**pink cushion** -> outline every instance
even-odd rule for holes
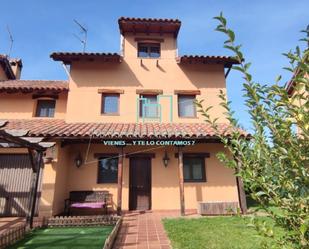
[[[75,203],[71,204],[71,207],[74,208],[90,208],[92,209],[103,208],[103,207],[105,203],[106,202],[88,202],[90,203],[85,202],[87,203]]]

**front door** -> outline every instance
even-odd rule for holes
[[[130,168],[129,177],[130,181],[129,196],[129,210],[147,210],[151,209],[151,158],[147,157],[137,157],[135,158],[130,158]]]

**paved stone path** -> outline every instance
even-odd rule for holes
[[[116,240],[113,249],[171,249],[170,242],[165,232],[161,219],[167,217],[179,217],[179,211],[167,212],[154,212],[149,211],[145,212],[134,212],[125,214],[123,218],[123,223]]]

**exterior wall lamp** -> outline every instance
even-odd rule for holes
[[[77,168],[81,167],[83,163],[83,160],[80,152],[79,152],[75,159],[75,164]]]
[[[170,159],[168,156],[166,149],[165,152],[163,159],[162,158],[164,166],[167,167],[168,165],[168,163]]]

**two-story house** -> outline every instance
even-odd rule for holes
[[[181,210],[182,214],[187,210],[196,210],[200,202],[210,209],[215,208],[223,214],[228,206],[245,208],[240,197],[243,193],[241,185],[231,169],[224,167],[216,157],[217,152],[225,150],[210,126],[206,123],[194,104],[196,100],[204,99],[205,106],[213,106],[211,116],[219,118],[222,131],[227,137],[231,130],[218,97],[219,90],[226,91],[226,80],[228,69],[238,61],[226,56],[195,56],[178,54],[177,39],[181,24],[180,20],[166,19],[122,18],[118,20],[121,38],[121,53],[90,53],[56,52],[51,54],[51,58],[63,65],[68,75],[68,81],[38,81],[10,79],[0,82],[0,119],[8,121],[4,129],[8,130],[19,129],[28,130],[27,136],[56,142],[56,146],[47,152],[40,185],[40,194],[39,215],[56,215],[64,212],[64,202],[71,191],[84,190],[108,190],[113,196],[113,210]],[[18,159],[25,151],[21,148],[14,148],[8,146],[0,149],[0,161],[1,171],[7,168],[19,169],[18,164],[28,164]],[[11,208],[23,209],[19,196],[25,196],[17,193]],[[11,169],[11,173],[17,180],[25,178]],[[4,188],[10,193],[9,182]],[[2,199],[2,206],[10,200]],[[24,192],[25,188],[17,191]]]

